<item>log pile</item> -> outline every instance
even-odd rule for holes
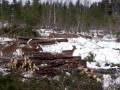
[[[79,36],[77,34],[71,33],[57,34],[59,33],[50,33],[49,37],[52,38],[77,38]]]
[[[96,74],[96,73],[91,70],[87,68],[86,63],[86,61],[80,60],[75,60],[76,58],[74,60],[74,56],[73,58],[67,59],[57,59],[53,61],[52,60],[48,60],[43,63],[47,63],[42,66],[39,66],[39,70],[35,72],[37,73],[35,74],[42,76],[40,75],[49,77],[50,75],[50,77],[58,75],[62,72],[71,72],[71,73],[77,70],[78,70],[80,74],[86,74],[88,78],[95,79],[93,80],[98,80],[99,81],[100,80]],[[42,62],[40,61],[38,60],[38,62]],[[43,59],[42,61],[44,61]]]
[[[19,59],[14,59],[8,58],[7,60],[3,58],[2,59],[6,60],[8,64],[7,63],[8,68],[13,69],[17,71],[19,70],[22,71],[34,71],[36,75],[41,76],[47,75],[48,76],[55,76],[59,74],[60,72],[67,71],[72,72],[70,71],[79,70],[81,72],[85,72],[83,73],[88,74],[88,76],[92,77],[92,73],[88,73],[90,72],[85,70],[87,68],[86,65],[86,61],[83,60],[82,61],[80,56],[75,57],[70,53],[73,53],[74,47],[73,50],[70,50],[64,51],[60,54],[56,53],[56,54],[45,52],[35,52],[32,50],[33,52],[30,51],[32,56],[29,56],[29,58],[25,58],[23,57],[22,59],[18,60]],[[31,42],[33,44],[52,44],[58,42],[66,42],[69,40],[65,39],[53,39],[33,38]],[[20,44],[22,44],[20,43],[26,44],[29,39],[30,38],[19,37],[18,40],[19,38]],[[4,63],[6,63],[5,61]],[[17,46],[16,47],[17,49]],[[80,69],[81,68],[83,69]]]
[[[39,71],[35,72],[40,75],[42,74],[43,75],[52,76],[58,74],[60,74],[58,73],[62,71],[66,70],[64,71],[69,71],[73,70],[78,69],[79,65],[80,66],[86,67],[86,61],[82,60],[81,61],[81,57],[74,57],[70,55],[58,54],[54,54],[43,52],[38,53],[40,54],[33,54],[33,56],[29,58],[33,61],[31,62],[35,63],[38,67],[39,65]]]
[[[1,66],[9,62],[10,60],[10,58],[4,58],[0,57],[0,66]]]
[[[40,54],[34,54],[33,56],[26,59],[27,58],[23,58],[19,60],[20,59],[16,60],[18,59],[7,59],[7,61],[9,68],[23,71],[27,70],[29,70],[25,68],[26,66],[24,65],[27,65],[26,63],[28,63],[28,64],[28,68],[31,70],[32,69],[33,71],[33,68],[30,68],[32,66],[29,66],[30,65],[32,65],[32,63],[38,67],[40,69],[37,69],[36,74],[41,75],[45,75],[52,76],[58,74],[58,72],[60,72],[64,70],[68,71],[72,69],[75,70],[73,69],[77,69],[81,62],[81,66],[82,64],[85,68],[86,66],[86,61],[82,61],[80,57],[75,57],[67,55],[61,54],[54,54],[42,52],[38,53]]]
[[[37,53],[33,53],[33,56],[29,57],[32,59],[43,60],[49,60],[62,59],[76,59],[74,60],[78,59],[76,60],[81,60],[81,57],[80,56],[74,57],[70,55],[58,54],[54,54],[46,52],[41,52]]]
[[[57,69],[50,67],[52,68],[46,67],[44,68],[39,68],[38,72],[37,70],[35,74],[38,76],[38,75],[41,76],[45,76],[45,75],[49,77],[52,77],[59,74],[60,73]]]
[[[67,55],[59,54],[54,54],[42,52],[38,53],[40,54],[34,54],[34,56],[28,58],[24,58],[16,60],[17,59],[9,59],[9,63],[7,60],[8,65],[7,63],[8,68],[10,68],[10,69],[18,71],[19,70],[23,72],[28,71],[33,71],[36,76],[43,76],[52,77],[58,75],[62,72],[72,72],[78,70],[79,70],[80,74],[87,74],[88,77],[93,79],[97,79],[97,78],[96,74],[91,71],[91,70],[87,68],[86,63],[87,62],[83,60],[82,61],[80,57],[75,57]]]
[[[91,39],[94,37],[87,35],[78,34],[78,36],[83,37],[81,38]]]
[[[54,39],[56,38],[32,38],[32,42],[30,43],[35,44],[40,44],[44,45],[55,44],[57,42],[68,42],[68,39],[64,38]],[[26,44],[27,42],[30,38],[19,37],[20,43],[22,44]]]

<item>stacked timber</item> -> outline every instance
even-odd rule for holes
[[[64,71],[64,70],[68,71],[78,69],[78,68],[80,65],[86,67],[86,61],[82,60],[81,61],[81,57],[76,57],[69,55],[59,54],[55,54],[44,52],[40,52],[39,54],[35,54],[31,57],[30,58],[34,64],[35,63],[38,67],[39,65],[39,71],[35,72],[40,75],[45,75],[49,76],[49,75],[51,76],[58,74],[58,72]],[[57,70],[56,74],[55,73],[56,69]]]
[[[52,38],[77,38],[79,36],[77,34],[71,33],[64,33],[60,34],[56,33],[50,33],[49,37]]]
[[[57,42],[68,42],[68,39],[64,38],[57,38],[59,39],[53,38],[32,38],[32,39],[31,43],[34,44],[41,44],[45,45],[54,44]],[[30,38],[19,37],[20,43],[22,44],[26,44],[27,42]]]
[[[44,57],[45,55],[46,54],[48,55],[51,56],[44,59],[42,56],[42,60],[39,56],[39,58],[30,57],[29,59],[29,57],[17,60],[18,59],[12,59],[10,60],[9,58],[9,63],[6,65],[10,66],[8,67],[14,70],[27,71],[32,70],[30,71],[34,71],[34,74],[37,76],[42,76],[53,77],[60,74],[62,72],[70,72],[72,73],[73,71],[80,70],[78,71],[82,74],[87,74],[87,76],[93,79],[97,79],[97,77],[95,73],[90,70],[86,67],[86,61],[82,60],[81,59],[80,57],[66,56],[67,55],[58,54],[54,55],[49,53],[43,53],[42,54]]]
[[[62,59],[76,59],[81,60],[81,57],[79,56],[74,57],[70,55],[58,54],[59,53],[54,54],[46,52],[38,52],[40,53],[35,54],[37,53],[33,54],[34,55],[29,58],[34,59],[45,60],[49,60]]]
[[[45,75],[49,77],[58,75],[59,73],[59,71],[57,69],[48,67],[44,67],[46,68],[40,68],[38,69],[40,70],[36,71],[36,75],[45,76]]]
[[[86,39],[92,39],[93,37],[89,35],[78,34],[78,36],[79,36]]]

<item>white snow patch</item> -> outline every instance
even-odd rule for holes
[[[72,44],[65,42],[61,42],[63,43],[59,43],[51,45],[45,45],[41,46],[44,52],[49,52],[56,53],[60,53],[64,50],[72,50],[73,46],[72,48]]]
[[[104,63],[102,62],[109,63],[114,63],[115,64],[120,63],[120,59],[119,56],[120,58],[120,53],[118,51],[108,48],[104,49],[100,49],[99,52],[96,52],[95,62],[96,61],[100,63]]]
[[[14,40],[9,38],[4,37],[0,37],[0,42],[12,41]]]
[[[93,40],[87,39],[80,37],[76,38],[70,38],[69,37],[68,42],[62,42],[51,45],[43,45],[42,47],[44,52],[60,53],[64,50],[72,50],[73,46],[72,48],[73,45],[76,46],[77,49],[73,52],[73,56],[81,56],[82,59],[86,58],[89,54],[90,52],[94,54],[95,55],[94,60],[95,61],[101,65],[99,66],[106,67],[105,64],[106,63],[120,64],[120,52],[119,50],[115,50],[115,49],[119,49],[120,47],[120,43],[113,41],[107,41],[99,40],[99,42],[95,42],[97,41],[94,39]],[[95,64],[94,67],[96,67]]]
[[[35,30],[39,33],[40,36],[49,36],[51,32],[52,34],[54,32],[55,33],[55,31],[52,30],[54,29],[37,29],[39,30]]]
[[[8,69],[6,68],[0,67],[0,73],[3,75],[7,75],[9,73],[5,71]]]
[[[68,72],[67,73],[66,71],[66,75],[69,76],[72,74]]]
[[[29,72],[24,72],[23,75],[24,77],[29,78],[33,77],[33,71],[27,71]]]
[[[117,69],[118,67],[117,66],[111,67],[111,65],[107,66],[105,66],[105,62],[104,64],[103,62],[101,66],[97,66],[98,63],[96,62],[87,62],[87,67],[91,69],[108,69],[113,68]]]
[[[42,64],[39,66],[44,67],[48,66],[46,65],[48,64]]]
[[[13,55],[18,56],[22,56],[23,53],[21,49],[16,49],[16,50],[14,53],[13,51]]]
[[[108,88],[110,85],[112,81],[112,79],[110,75],[103,75],[103,86],[104,90]]]
[[[116,77],[117,78],[112,78],[108,73],[107,75],[103,75],[103,89],[106,90],[116,90],[117,86],[120,86],[120,76]]]

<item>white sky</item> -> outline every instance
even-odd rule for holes
[[[88,0],[90,3],[93,3],[93,2],[99,2],[103,0]],[[42,2],[50,1],[50,0],[41,0]],[[64,2],[69,0],[58,0],[58,1],[61,1]],[[74,4],[77,0],[72,0]],[[26,2],[27,0],[22,0],[23,2]],[[8,0],[8,1],[12,2],[13,0]],[[84,0],[80,0],[81,2],[84,2]],[[56,0],[53,0],[53,1],[56,1]],[[32,0],[31,0],[32,1]],[[69,1],[70,1],[70,0]]]

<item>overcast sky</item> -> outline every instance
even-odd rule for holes
[[[61,2],[62,1],[62,2],[71,1],[75,4],[77,0],[52,0],[53,1],[57,1]],[[89,4],[87,5],[90,5],[95,2],[99,2],[103,0],[87,0],[85,1],[89,1]],[[39,0],[42,2],[51,1],[49,0]],[[85,0],[80,0],[80,1],[83,5]],[[27,0],[22,0],[23,2],[24,5]],[[12,0],[8,0],[10,3],[14,1]],[[34,0],[29,0],[32,1]],[[20,0],[16,0],[18,1]]]
[[[99,2],[103,0],[86,0],[89,1],[90,3],[93,3],[93,2]],[[50,1],[50,0],[41,0],[42,2]],[[68,0],[58,0],[58,1],[62,1],[62,2],[68,1]],[[77,0],[71,0],[74,4]],[[26,2],[27,0],[22,0],[23,2]],[[84,0],[80,0],[83,4]],[[7,0],[9,1],[12,2],[13,0]],[[53,1],[56,1],[56,0],[53,0]],[[19,0],[17,0],[18,2]],[[31,1],[33,1],[31,0]],[[70,1],[70,0],[69,0]]]

